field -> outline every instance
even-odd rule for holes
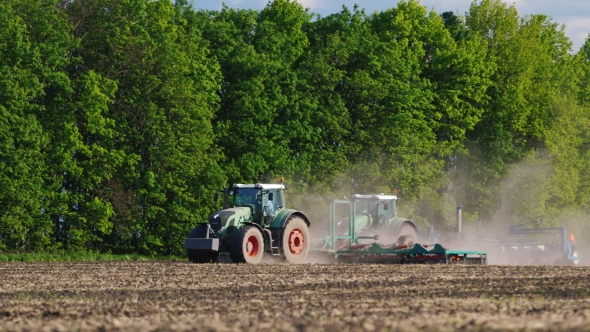
[[[590,330],[590,267],[526,266],[373,265],[368,264],[348,265],[292,265],[282,264],[244,265],[222,264],[191,265],[183,262],[162,261],[156,262],[0,263],[0,331],[47,330],[107,331],[140,330],[144,331],[193,330],[220,331],[309,331],[326,330],[330,331],[451,330],[562,330],[567,329]]]

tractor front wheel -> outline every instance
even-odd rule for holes
[[[308,227],[304,220],[299,217],[292,217],[287,223],[286,227],[284,228],[282,240],[282,247],[284,255],[287,261],[294,264],[299,263],[304,263],[310,251],[310,237]]]
[[[194,263],[216,263],[218,258],[219,252],[215,251],[214,252],[208,251],[203,251],[187,249],[187,255],[189,262]],[[190,232],[188,238],[206,238],[208,227],[205,223],[196,227]]]
[[[264,253],[264,239],[262,234],[259,229],[254,226],[245,226],[235,232],[231,240],[230,257],[234,263],[241,263],[256,264],[260,263]]]
[[[406,224],[402,224],[399,229],[397,234],[398,238],[396,243],[398,246],[403,245],[407,245],[411,246],[417,242],[417,233],[415,228],[410,225]]]

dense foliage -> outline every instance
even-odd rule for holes
[[[219,11],[197,11],[185,0],[5,0],[0,7],[0,251],[35,252],[58,250],[167,255],[180,253],[184,237],[192,227],[217,208],[212,193],[229,183],[273,182],[282,175],[291,186],[289,199],[295,204],[305,204],[305,194],[329,198],[349,194],[399,191],[401,210],[407,216],[443,229],[452,223],[455,206],[463,204],[467,222],[485,228],[541,217],[548,223],[588,229],[586,218],[590,205],[590,40],[576,54],[561,25],[544,15],[520,16],[514,7],[497,0],[475,0],[466,16],[428,11],[415,0],[400,1],[397,7],[368,15],[357,7],[324,17],[314,15],[293,0],[273,0],[261,11],[224,8]]]

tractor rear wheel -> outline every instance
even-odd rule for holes
[[[412,245],[416,243],[417,241],[417,233],[415,228],[410,225],[406,224],[402,224],[398,230],[397,234],[398,238],[396,243],[398,246],[403,245]]]
[[[254,226],[244,226],[235,232],[231,240],[230,257],[234,263],[239,263],[258,264],[262,259],[264,252],[264,239],[262,234],[259,229]]]
[[[310,237],[307,225],[303,219],[299,217],[293,217],[288,220],[283,232],[282,241],[282,249],[287,262],[295,264],[300,263],[304,263],[310,251]]]
[[[189,262],[194,263],[216,263],[218,258],[219,252],[215,251],[214,252],[208,251],[202,251],[187,249],[187,255]],[[194,228],[189,234],[188,238],[205,238],[207,234],[208,229],[208,225],[203,224]]]

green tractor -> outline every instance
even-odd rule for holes
[[[192,230],[185,242],[184,247],[187,251],[188,260],[193,263],[203,263],[216,262],[220,253],[227,253],[233,262],[255,264],[260,263],[264,253],[275,256],[282,256],[290,263],[301,263],[305,261],[310,251],[309,219],[300,211],[286,208],[284,195],[285,185],[281,184],[236,184],[224,190],[224,209],[211,215],[208,222],[199,225]],[[232,204],[230,208],[230,195]]]
[[[333,249],[359,244],[359,240],[373,240],[392,245],[402,246],[406,245],[410,246],[418,243],[418,229],[414,222],[406,218],[398,217],[396,204],[397,196],[393,195],[362,195],[354,194],[351,200],[334,200],[331,205],[330,212],[330,235],[324,238],[324,246]],[[337,219],[337,211],[340,211],[340,215],[345,214],[344,218]]]

